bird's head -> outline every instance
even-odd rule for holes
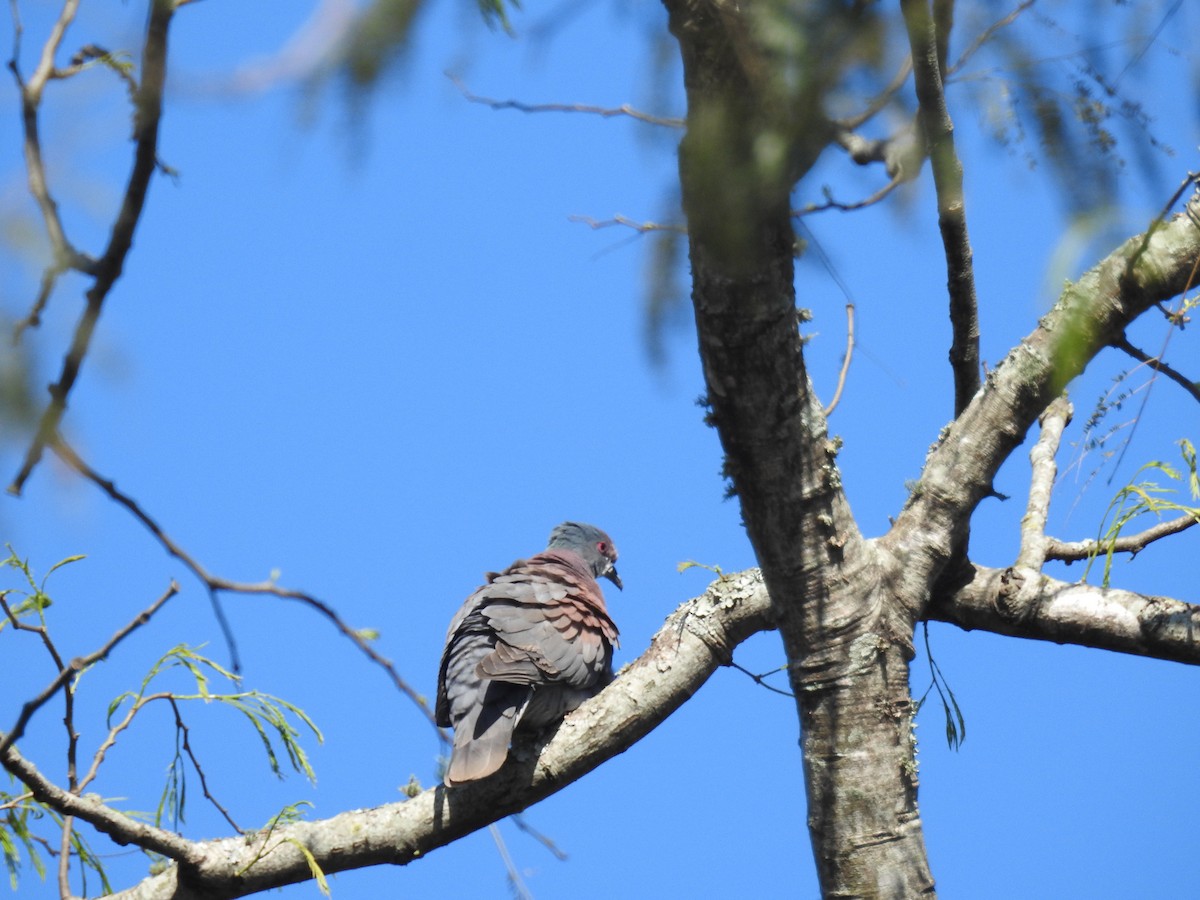
[[[597,579],[605,577],[623,591],[623,585],[615,567],[615,563],[618,557],[617,549],[606,532],[591,525],[575,522],[564,522],[556,527],[551,533],[547,549],[568,549],[580,555],[590,567],[593,574]]]

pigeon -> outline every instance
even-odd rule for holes
[[[618,552],[607,534],[595,526],[567,521],[552,530],[546,551],[515,562],[502,573],[487,573],[487,582],[468,597],[450,624],[440,666],[436,710],[437,725],[454,728],[454,745],[443,783],[449,787],[485,778],[499,769],[507,757],[514,728],[537,729],[558,721],[613,680],[612,651],[618,644],[618,629],[610,617],[597,578],[604,577],[623,589],[615,564]]]

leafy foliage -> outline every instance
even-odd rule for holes
[[[4,601],[4,608],[7,615],[0,619],[0,632],[7,625],[23,619],[36,616],[39,625],[44,627],[46,623],[44,612],[53,602],[45,590],[47,579],[59,568],[84,559],[83,555],[70,556],[52,565],[39,582],[34,575],[27,560],[21,559],[11,545],[5,544],[10,556],[0,562],[0,568],[11,568],[16,570],[22,575],[28,590],[12,588],[0,589],[0,601]],[[23,598],[15,603],[8,602],[10,594]]]
[[[954,694],[933,655],[928,632],[928,622],[922,622],[927,661],[930,669],[930,684],[915,705],[916,709],[914,714],[919,713],[931,691],[936,690],[943,707],[945,719],[945,730],[948,746],[952,749],[959,749],[966,736],[965,719]]]
[[[1110,503],[1101,522],[1093,554],[1089,559],[1082,580],[1086,581],[1096,559],[1103,555],[1104,563],[1102,586],[1109,587],[1113,560],[1118,539],[1131,523],[1148,514],[1161,518],[1163,513],[1170,512],[1192,516],[1200,523],[1200,505],[1187,505],[1172,498],[1178,494],[1178,489],[1149,480],[1137,480],[1143,473],[1156,472],[1170,480],[1178,482],[1184,479],[1184,473],[1163,461],[1151,461],[1140,467],[1130,482],[1119,490]],[[1190,496],[1193,501],[1200,500],[1200,476],[1197,471],[1197,455],[1194,445],[1188,439],[1180,439],[1179,443]]]
[[[199,761],[191,749],[182,710],[188,702],[218,703],[243,715],[260,739],[271,771],[282,779],[285,765],[312,781],[316,777],[301,741],[306,731],[319,742],[324,739],[318,727],[303,709],[274,695],[252,690],[214,690],[214,683],[240,684],[240,677],[185,643],[168,650],[152,664],[137,689],[121,693],[107,706],[107,734],[94,755],[90,773],[79,780],[72,776],[72,790],[82,791],[104,761],[107,752],[145,706],[155,702],[170,704],[175,716],[175,747],[160,800],[153,814],[127,813],[152,821],[157,828],[167,823],[176,830],[184,822],[188,791],[187,774],[190,767],[200,777],[205,796],[219,807],[209,793]],[[102,861],[78,830],[69,826],[62,815],[39,801],[10,775],[16,790],[0,791],[0,850],[12,889],[18,889],[20,869],[26,860],[40,878],[45,878],[46,864],[43,855],[57,846],[41,831],[69,828],[69,853],[80,861],[81,890],[86,894],[89,870],[99,877],[102,892],[112,892]],[[45,588],[52,573],[85,557],[72,555],[52,565],[40,579],[26,560],[7,544],[8,557],[0,561],[0,572],[16,572],[18,586],[0,588],[0,629],[37,631],[57,662],[59,658],[52,641],[47,612],[54,603]],[[195,687],[191,694],[156,689],[171,671],[181,671]],[[69,725],[72,700],[82,672],[62,688],[67,703]],[[314,870],[314,877],[321,883],[324,877]]]

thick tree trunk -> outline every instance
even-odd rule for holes
[[[916,803],[908,675],[915,603],[901,604],[874,546],[861,538],[845,499],[822,411],[805,373],[794,287],[795,240],[790,211],[791,187],[817,157],[824,139],[811,111],[819,105],[819,88],[810,85],[781,98],[774,84],[759,77],[752,14],[724,3],[668,2],[672,30],[681,45],[688,102],[688,129],[680,148],[681,185],[688,222],[694,310],[711,414],[725,450],[727,474],[740,501],[745,525],[759,560],[785,646],[801,724],[811,840],[825,897],[912,897],[933,893]]]

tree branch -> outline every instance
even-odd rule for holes
[[[309,852],[325,874],[379,864],[402,865],[555,793],[637,742],[692,696],[718,667],[731,661],[733,648],[754,633],[771,627],[768,598],[757,569],[713,581],[704,595],[680,605],[654,637],[648,650],[622,671],[611,685],[576,711],[552,734],[518,742],[508,762],[495,776],[454,789],[437,786],[409,800],[274,829],[268,836],[237,837],[189,845],[185,862],[114,896],[127,900],[234,898],[312,878],[312,869],[299,844]]]
[[[175,7],[175,0],[150,0],[150,11],[141,66],[141,82],[135,98],[134,131],[135,150],[132,171],[104,254],[93,264],[79,265],[59,227],[57,235],[51,227],[51,242],[56,254],[56,265],[64,265],[64,254],[69,254],[68,264],[94,275],[93,285],[86,293],[87,304],[78,322],[58,380],[49,387],[51,398],[41,418],[20,470],[8,488],[9,493],[18,495],[57,432],[66,408],[68,397],[76,381],[104,302],[121,273],[143,208],[150,179],[158,165],[157,146],[165,79],[168,30]],[[27,140],[28,149],[30,88],[36,85],[33,126],[36,139],[36,102],[45,79],[53,68],[53,56],[58,44],[53,36],[44,49],[41,63],[25,89]],[[58,41],[74,13],[77,0],[68,0],[55,32]],[[27,163],[33,191],[35,172],[42,172],[40,158]],[[46,72],[40,83],[35,80],[41,72]],[[54,216],[47,223],[57,222],[57,212]]]
[[[950,354],[955,384],[954,414],[958,415],[965,409],[980,386],[979,326],[972,258],[965,213],[962,166],[955,149],[952,122],[945,100],[943,77],[948,33],[940,34],[926,0],[902,0],[901,7],[908,30],[922,129],[933,173],[938,203],[939,221],[947,267],[953,337]],[[935,4],[944,29],[948,27],[951,5],[940,1]]]
[[[1200,522],[1195,516],[1186,514],[1155,525],[1136,534],[1120,536],[1113,541],[1099,541],[1092,539],[1074,542],[1067,542],[1048,537],[1046,548],[1046,559],[1072,562],[1087,559],[1108,551],[1124,553],[1136,554],[1153,542],[1188,529]]]
[[[850,365],[852,360],[855,343],[855,305],[849,301],[846,305],[847,323],[847,338],[846,349],[838,377],[834,394],[828,405],[824,406],[823,413],[827,419],[839,404],[847,378]]]
[[[1123,333],[1113,342],[1113,346],[1135,359],[1147,365],[1171,379],[1181,386],[1196,400],[1200,402],[1200,382],[1192,381],[1158,357],[1152,357],[1130,343]]]
[[[967,630],[978,629],[1004,635],[1090,647],[1200,666],[1200,607],[1174,599],[1062,581],[1025,570],[973,567],[968,582],[952,594],[935,598],[926,612],[927,619],[955,624]]]
[[[882,545],[902,558],[901,577],[920,587],[931,568],[939,571],[950,558],[953,546],[976,506],[989,493],[995,473],[1020,442],[1035,419],[1102,348],[1112,343],[1131,321],[1161,301],[1185,291],[1200,249],[1200,228],[1193,217],[1200,216],[1200,194],[1194,192],[1185,213],[1155,225],[1147,234],[1131,238],[1065,290],[1054,308],[1042,318],[1037,327],[1011,351],[930,454],[921,479]]]
[[[1051,496],[1057,472],[1055,459],[1064,430],[1072,415],[1071,404],[1064,396],[1055,399],[1039,419],[1042,429],[1041,435],[1030,453],[1032,474],[1027,511],[1021,522],[1021,543],[1016,565],[1040,572],[1047,556],[1048,539],[1045,531]]]
[[[37,800],[67,816],[73,816],[87,822],[120,845],[134,844],[178,861],[191,862],[199,858],[196,844],[172,833],[130,818],[90,795],[78,796],[57,786],[44,775],[14,747],[9,747],[0,757],[0,764],[25,785]]]
[[[501,100],[473,94],[460,79],[446,72],[447,76],[469,102],[485,105],[494,110],[514,110],[527,113],[556,112],[561,113],[580,113],[599,116],[603,118],[628,117],[645,123],[679,129],[684,127],[686,121],[681,118],[656,116],[640,111],[625,103],[619,107],[604,107],[582,104],[563,104],[559,103],[531,104],[514,100]]]

